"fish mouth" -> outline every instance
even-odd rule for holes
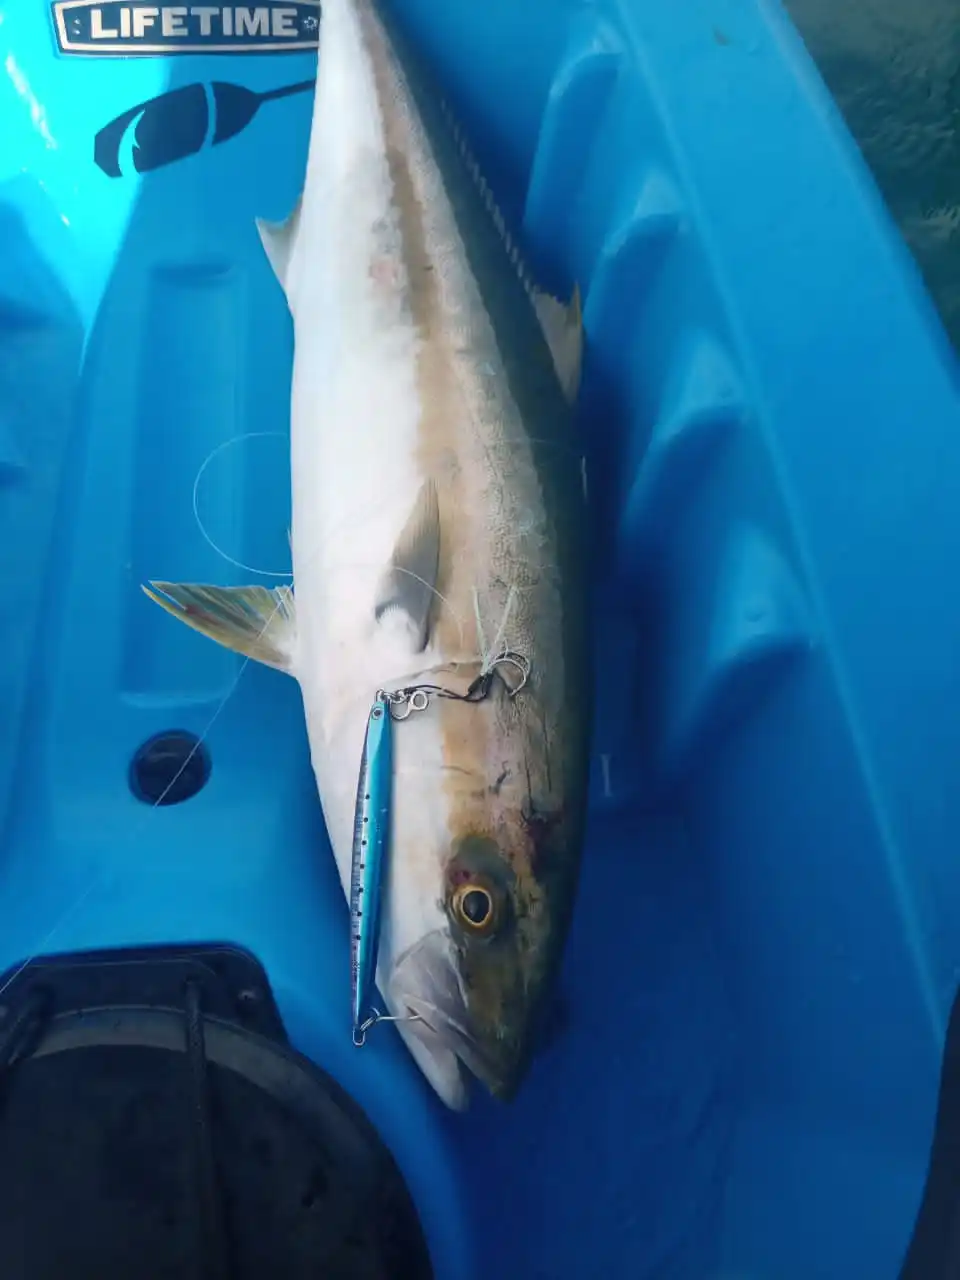
[[[439,929],[421,939],[400,956],[390,983],[393,1006],[408,1017],[398,1024],[419,1066],[448,1106],[462,1110],[467,1104],[467,1090],[461,1067],[465,1067],[494,1097],[507,1102],[514,1096],[523,1072],[524,1059],[514,1038],[500,1033],[483,1035],[472,1029],[472,1021],[449,936]]]

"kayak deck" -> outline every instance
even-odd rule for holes
[[[948,590],[960,561],[960,437],[953,360],[914,268],[793,30],[768,6],[627,3],[458,6],[397,0],[407,27],[432,61],[544,283],[564,295],[580,283],[588,341],[581,408],[596,524],[598,700],[590,838],[556,1025],[519,1099],[507,1109],[480,1098],[465,1117],[445,1114],[388,1027],[357,1051],[350,1039],[348,914],[322,826],[296,685],[165,622],[138,587],[148,579],[287,582],[290,317],[258,242],[253,218],[283,219],[298,195],[309,133],[310,92],[274,93],[312,79],[313,53],[100,59],[58,54],[47,11],[2,7],[0,108],[11,139],[0,168],[0,490],[4,662],[0,676],[0,970],[37,952],[217,940],[249,948],[266,968],[291,1040],[352,1092],[394,1152],[421,1213],[438,1277],[514,1276],[894,1277],[907,1242],[927,1163],[943,1033],[960,965],[960,900],[952,839],[960,826],[960,722],[951,710],[960,640],[960,599]],[[154,734],[202,734],[210,776],[190,800],[153,809],[130,788],[131,760]],[[231,135],[250,100],[213,82],[272,97]],[[110,134],[104,126],[151,102]]]

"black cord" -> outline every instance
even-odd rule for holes
[[[504,650],[489,669],[480,673],[471,683],[464,693],[459,693],[439,685],[426,683],[408,686],[392,692],[387,699],[406,700],[418,692],[429,693],[441,698],[471,703],[483,701],[489,694],[498,667],[505,664],[513,666],[519,670],[522,677],[517,687],[509,690],[512,699],[527,682],[529,675],[529,663],[523,656],[509,650]]]
[[[199,985],[194,980],[186,984],[186,1021],[187,1055],[190,1073],[195,1142],[195,1163],[197,1178],[199,1251],[198,1280],[229,1280],[229,1274],[222,1202],[213,1147],[209,1105],[209,1088]]]

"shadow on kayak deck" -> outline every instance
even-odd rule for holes
[[[371,1268],[397,1246],[406,1260],[382,1273],[416,1277],[424,1242],[437,1278],[673,1280],[895,1280],[924,1191],[946,1019],[960,969],[956,684],[960,604],[944,587],[960,562],[960,437],[952,359],[902,243],[791,27],[765,6],[631,3],[446,5],[398,0],[394,6],[434,67],[544,285],[565,295],[579,281],[589,339],[580,409],[595,518],[597,701],[589,839],[561,992],[563,1014],[514,1104],[446,1113],[389,1027],[358,1051],[350,1042],[348,913],[324,831],[296,684],[163,621],[139,588],[148,578],[274,585],[288,581],[290,316],[257,239],[254,217],[282,220],[299,196],[310,126],[312,52],[101,58],[62,53],[47,7],[1,6],[3,156],[0,160],[0,626],[0,968],[9,970],[4,1047],[5,1280],[88,1274],[216,1274],[218,1232],[262,1274],[296,1276],[295,1241],[314,1259],[355,1211]],[[151,803],[200,736],[206,757],[172,805]],[[96,978],[29,957],[122,949]],[[100,1256],[102,1214],[119,1202],[110,1264]],[[205,943],[261,976],[216,974]],[[97,29],[122,30],[121,5],[100,4]]]

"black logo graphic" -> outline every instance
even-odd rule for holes
[[[263,103],[312,90],[316,81],[310,80],[259,93],[237,84],[219,81],[211,82],[209,95],[204,84],[196,83],[172,90],[130,108],[101,128],[95,137],[94,162],[109,178],[123,177],[120,161],[121,146],[130,126],[136,121],[131,159],[138,174],[156,169],[199,152],[206,143],[211,120],[215,123],[209,145],[220,144],[236,136],[250,123]]]
[[[312,50],[317,47],[320,18],[320,0],[263,0],[250,6],[193,5],[179,3],[132,4],[126,0],[55,0],[51,9],[60,54],[88,57],[170,56],[201,53],[208,54],[265,53]]]

